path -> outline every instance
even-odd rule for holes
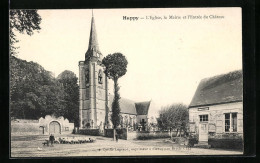
[[[67,136],[86,137],[96,138],[97,141],[95,143],[75,144],[56,144],[52,147],[43,146],[42,143],[46,139],[48,139],[48,136],[12,136],[11,147],[11,157],[59,157],[82,156],[122,156],[145,155],[220,155],[231,154],[233,155],[242,154],[242,152],[234,151],[220,150],[208,149],[188,148],[174,144],[163,139],[151,140],[119,140],[119,142],[115,142],[110,138],[89,136],[77,135],[69,135]]]

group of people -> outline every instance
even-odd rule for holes
[[[57,137],[56,140],[53,134],[51,134],[48,141],[47,139],[46,142],[42,143],[45,145],[46,143],[48,147],[50,142],[51,146],[56,143],[57,144],[78,144],[87,143],[91,143],[96,141],[95,139],[89,138],[88,139],[83,137]]]

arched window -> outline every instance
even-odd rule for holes
[[[85,72],[85,77],[86,83],[89,83],[89,70],[87,68]]]
[[[98,75],[98,83],[100,84],[104,83],[102,81],[103,76],[102,75],[102,70],[100,68]]]

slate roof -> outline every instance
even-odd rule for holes
[[[102,60],[102,55],[99,49],[98,41],[97,36],[95,24],[95,21],[93,16],[92,14],[91,25],[90,34],[89,38],[89,42],[88,49],[85,55],[85,60],[87,60],[91,57],[93,57],[93,56],[98,58],[98,59]]]
[[[135,104],[137,115],[147,115],[149,110],[150,102],[152,101],[147,101],[149,102],[143,102],[135,103]]]
[[[121,113],[134,114],[136,115],[137,114],[136,111],[135,102],[131,100],[127,99],[121,97],[120,100],[120,105]],[[114,97],[114,95],[109,95],[109,105],[110,111],[111,111],[113,99]]]
[[[239,71],[234,71],[229,73],[216,76],[208,78],[201,80],[201,81],[198,86],[194,96],[191,102],[189,107],[202,106],[210,105],[215,104],[226,103],[238,101],[242,101],[243,99],[243,75],[242,70],[237,70]]]

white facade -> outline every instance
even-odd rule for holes
[[[204,123],[208,124],[208,132],[217,134],[234,133],[243,134],[243,103],[242,101],[240,102],[229,103],[223,104],[219,104],[207,106],[193,107],[189,108],[189,122],[191,123],[195,123],[195,127],[194,129],[196,133],[199,133],[199,124],[203,122]],[[208,119],[206,122],[204,118],[199,118],[203,116],[203,115],[207,115]]]

